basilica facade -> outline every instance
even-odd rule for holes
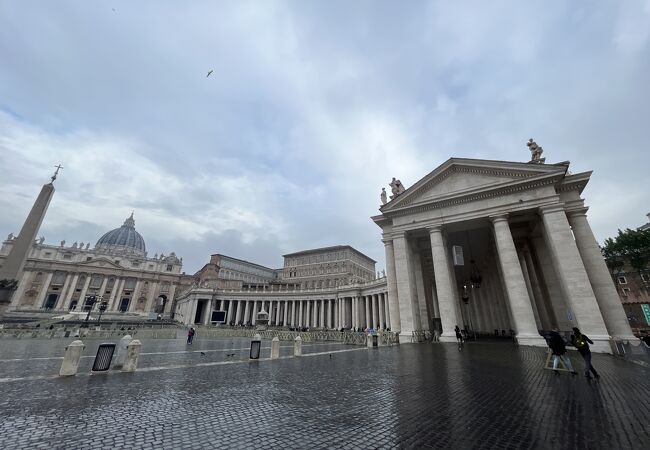
[[[144,317],[171,316],[174,300],[178,290],[191,285],[191,277],[182,274],[182,261],[172,252],[168,255],[148,256],[144,239],[135,229],[135,221],[132,213],[121,226],[102,235],[91,249],[91,243],[75,242],[70,245],[63,240],[57,245],[45,243],[45,237],[35,240],[28,251],[23,272],[8,309],[15,312],[43,312],[67,314],[85,311],[91,307],[92,300],[106,303],[106,314],[119,313]],[[5,260],[19,238],[11,233],[0,248],[0,267]]]

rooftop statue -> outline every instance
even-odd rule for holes
[[[531,152],[531,158],[530,163],[535,163],[542,164],[545,162],[545,158],[540,158],[543,152],[543,148],[536,143],[531,137],[526,145]]]
[[[387,194],[385,190],[385,188],[382,188],[380,196],[381,198],[382,205],[387,203]]]
[[[393,199],[406,190],[402,184],[401,181],[393,177],[391,182],[389,185],[391,186],[391,190],[393,195],[391,196],[390,197],[391,201]]]

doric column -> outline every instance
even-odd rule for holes
[[[562,289],[574,315],[574,320],[579,328],[595,342],[593,349],[597,351],[611,353],[611,348],[608,341],[609,337],[606,327],[592,288],[562,205],[555,205],[547,207],[540,208],[545,231],[545,235]]]
[[[452,280],[441,228],[435,227],[429,229],[436,286],[436,290],[443,331],[440,340],[444,342],[456,342],[454,327],[457,325],[462,326],[459,322],[460,315],[458,314],[457,301],[454,295],[454,290],[452,284]]]
[[[234,301],[230,300],[228,300],[228,308],[226,321],[227,325],[230,325],[233,318]]]
[[[303,326],[303,316],[304,318],[303,307],[304,301],[300,301],[299,304],[299,316],[298,326],[302,328]]]
[[[207,326],[210,324],[211,318],[212,303],[213,299],[208,299],[205,304],[205,309],[203,321],[203,325]]]
[[[385,315],[386,325],[387,329],[391,329],[392,331],[391,324],[391,317],[390,308],[389,295],[388,293],[384,293],[384,304],[386,313]]]
[[[587,207],[583,209],[569,212],[568,217],[580,256],[582,260],[609,334],[615,339],[636,342],[631,330],[626,315],[604,259],[586,216]]]
[[[536,324],[531,302],[526,285],[508,222],[507,215],[491,216],[493,224],[495,240],[500,265],[507,293],[508,299],[516,330],[518,340],[520,344],[546,346],[544,339],[540,336]]]
[[[399,300],[400,331],[404,338],[404,342],[410,342],[412,330],[413,331],[419,328],[418,320],[419,316],[419,307],[415,290],[415,282],[413,274],[413,264],[409,249],[408,239],[405,232],[393,239],[396,277],[397,281],[397,293]]]
[[[398,296],[396,272],[394,254],[394,246],[392,240],[384,240],[386,260],[386,272],[389,307],[389,319],[391,326],[391,330],[394,332],[400,332],[401,329],[400,324],[400,314]]]
[[[312,327],[311,318],[311,301],[306,299],[305,304],[305,308],[306,308],[305,312],[305,316],[304,321],[305,319],[304,325],[305,327],[310,328]]]
[[[256,325],[256,321],[258,312],[259,310],[258,301],[254,301],[253,306],[253,308],[251,320],[251,325]]]
[[[517,252],[524,279],[532,306],[537,328],[539,330],[543,329],[541,317],[539,312],[533,290],[532,283],[529,276],[528,269],[524,254],[523,249],[520,248]]]
[[[384,328],[385,330],[385,312],[384,295],[385,294],[381,293],[379,294],[378,295],[378,299],[379,321],[379,328],[383,330]]]
[[[250,320],[249,321],[250,311],[250,301],[245,301],[245,306],[243,322],[245,326]]]
[[[363,327],[366,328],[370,328],[372,324],[370,323],[372,322],[371,317],[371,310],[370,299],[368,295],[361,297],[363,298],[364,312],[364,318]]]
[[[413,273],[415,284],[415,291],[417,295],[417,303],[418,307],[415,309],[416,313],[414,320],[416,329],[423,330],[429,330],[429,325],[426,299],[423,274],[419,252],[415,244],[409,246],[409,250],[413,263]]]
[[[524,249],[524,256],[528,270],[528,274],[530,279],[531,285],[542,323],[544,329],[552,329],[555,325],[555,320],[547,298],[542,289],[538,273],[537,272],[537,266],[534,261],[529,247],[527,245]]]
[[[318,316],[318,305],[317,300],[313,300],[313,306],[312,304],[313,310],[312,319],[313,323],[313,327],[315,328],[319,327]]]

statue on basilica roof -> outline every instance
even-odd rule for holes
[[[545,162],[545,158],[540,158],[543,152],[543,148],[536,143],[531,137],[526,145],[529,149],[531,153],[531,160],[528,162],[533,163],[542,164]]]
[[[382,204],[382,205],[387,203],[387,194],[385,190],[385,188],[382,188],[380,196]]]
[[[391,183],[389,183],[393,195],[391,196],[390,197],[391,201],[393,199],[406,190],[400,180],[393,177]]]

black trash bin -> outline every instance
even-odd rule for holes
[[[374,347],[378,347],[378,335],[374,334],[376,335],[372,335],[372,346]]]

